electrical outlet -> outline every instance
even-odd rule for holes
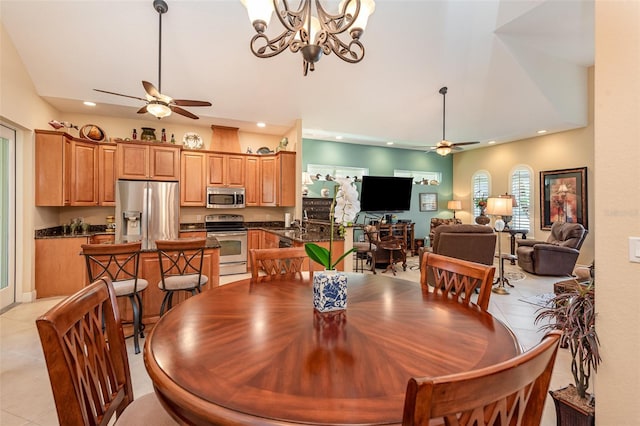
[[[629,237],[629,261],[631,262],[640,263],[640,237]]]

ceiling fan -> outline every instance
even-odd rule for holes
[[[435,146],[430,147],[431,150],[442,156],[446,156],[453,151],[458,151],[462,150],[461,146],[470,145],[479,143],[479,141],[460,142],[456,143],[451,142],[446,140],[445,133],[445,117],[446,113],[445,104],[446,99],[447,87],[442,87],[438,92],[443,95],[443,136],[441,141]]]
[[[159,119],[169,116],[173,112],[195,120],[200,117],[180,107],[187,106],[191,106],[195,107],[202,106],[212,106],[211,102],[191,100],[175,99],[161,93],[161,58],[162,36],[162,15],[168,11],[168,4],[163,0],[153,0],[153,6],[159,15],[159,43],[158,66],[158,88],[148,81],[141,81],[146,93],[145,98],[117,93],[98,89],[93,89],[96,91],[109,94],[141,100],[147,103],[136,112],[140,115],[148,112]]]

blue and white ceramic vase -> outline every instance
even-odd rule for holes
[[[347,309],[347,277],[344,273],[331,270],[330,271],[314,272],[313,279],[313,299],[314,309],[320,312],[327,312]]]

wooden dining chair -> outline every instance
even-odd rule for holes
[[[89,283],[96,281],[99,277],[108,276],[112,282],[115,290],[116,297],[127,297],[132,305],[134,346],[136,354],[140,353],[138,337],[144,337],[144,327],[142,323],[143,311],[141,292],[148,287],[148,283],[145,279],[138,277],[141,241],[127,243],[117,244],[86,244],[81,246],[82,253],[85,257]]]
[[[107,274],[61,302],[40,317],[36,321],[50,380],[60,425],[108,425],[115,413],[118,425],[176,425],[152,392],[134,400],[130,371],[121,321],[118,310],[115,290]]]
[[[488,308],[495,271],[495,267],[432,253],[426,251],[423,256],[421,268],[421,284],[425,286],[429,285],[434,287],[434,292],[456,298],[462,303],[467,304],[472,303],[471,296],[477,288],[479,292],[476,304],[485,312]]]
[[[559,331],[553,331],[543,338],[541,342],[529,351],[501,363],[480,369],[445,376],[412,378],[408,381],[403,416],[403,426],[428,426],[431,419],[444,420],[444,424],[454,426],[509,425],[539,426],[547,394],[561,334]]]
[[[204,255],[206,244],[206,238],[191,238],[193,239],[161,240],[155,241],[158,254],[161,276],[158,286],[165,294],[161,305],[160,316],[172,308],[174,293],[182,291],[195,295],[201,292],[201,287],[208,282],[208,277],[202,274]]]
[[[310,273],[312,273],[312,263],[309,259],[304,247],[294,247],[290,248],[254,249],[248,250],[251,262],[251,274],[253,279],[270,280],[276,280],[284,278],[298,277],[302,277],[303,266],[308,264]]]

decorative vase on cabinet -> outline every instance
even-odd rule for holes
[[[142,127],[142,129],[141,140],[146,141],[155,141],[156,139],[155,130],[154,128]]]

